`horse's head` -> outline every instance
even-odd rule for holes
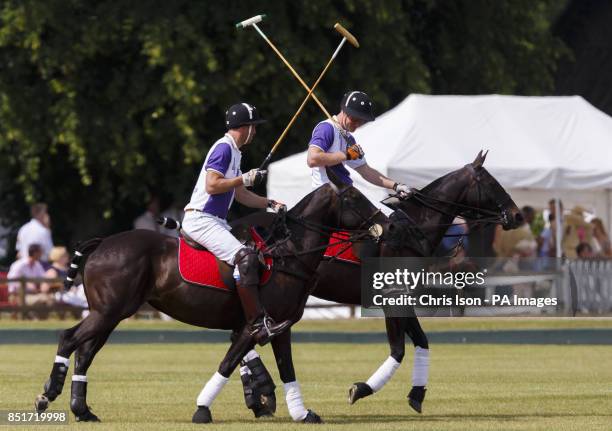
[[[475,209],[466,209],[466,215],[474,214],[476,220],[483,217],[488,218],[494,218],[499,216],[499,222],[505,230],[513,229],[521,225],[523,221],[523,217],[519,209],[510,196],[498,182],[483,166],[487,154],[480,151],[474,161],[463,168],[467,177],[467,186],[462,204]]]

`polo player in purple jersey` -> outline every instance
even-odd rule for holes
[[[207,155],[190,200],[185,209],[185,217],[181,227],[187,235],[213,253],[217,258],[235,266],[234,273],[238,293],[251,334],[260,345],[266,344],[270,339],[286,330],[292,323],[288,320],[276,324],[267,314],[260,302],[258,286],[259,282],[258,261],[257,252],[239,241],[230,231],[230,227],[226,220],[229,209],[234,199],[248,207],[257,208],[272,208],[277,211],[285,205],[250,192],[246,187],[257,185],[264,179],[266,172],[258,169],[253,169],[243,174],[240,168],[242,147],[251,143],[256,133],[256,125],[266,122],[260,116],[256,108],[248,103],[239,103],[230,107],[226,113],[226,121],[227,133],[213,144]]]
[[[308,150],[307,159],[308,166],[312,168],[312,187],[316,188],[329,182],[324,168],[328,167],[346,184],[353,185],[347,166],[358,172],[365,180],[374,185],[393,190],[402,195],[407,196],[411,193],[407,185],[394,181],[368,165],[365,159],[363,150],[356,142],[351,133],[366,123],[375,119],[372,102],[366,93],[358,91],[350,91],[343,96],[339,113],[333,117],[333,121],[328,119],[317,124],[313,131]]]

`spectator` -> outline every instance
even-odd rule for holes
[[[68,266],[70,259],[69,255],[65,247],[53,247],[49,255],[49,259],[51,263],[51,267],[46,271],[45,276],[46,278],[55,279],[59,278],[64,279],[67,274]],[[41,290],[46,291],[61,291],[63,288],[63,283],[59,283],[43,283],[41,286]]]
[[[180,222],[182,218],[182,210],[174,206],[171,206],[160,214],[160,200],[155,196],[152,197],[147,206],[147,211],[134,220],[134,229],[140,229],[151,230],[171,236],[178,237],[178,231],[174,229],[167,229],[159,225],[156,221],[158,217],[170,217]]]
[[[38,244],[41,248],[41,259],[45,264],[48,260],[48,255],[52,248],[53,244],[50,226],[51,224],[49,215],[47,211],[47,205],[43,203],[38,203],[31,206],[31,213],[32,219],[20,228],[17,235],[16,249],[18,254],[18,258],[27,257],[30,244]]]
[[[579,244],[583,242],[590,243],[592,240],[592,236],[593,226],[585,221],[584,216],[584,208],[577,206],[572,209],[571,213],[565,216],[562,244],[562,248],[565,256],[569,258],[577,258],[576,249]]]
[[[594,257],[594,254],[592,248],[589,243],[584,242],[580,242],[576,248],[576,254],[579,259],[590,259]]]
[[[549,252],[548,256],[552,257],[556,257],[556,247],[557,225],[556,213],[555,198],[548,201],[549,209],[550,235]],[[564,211],[563,202],[559,200],[560,213],[559,222],[561,226],[561,233],[563,233],[563,228],[565,221],[563,213]]]
[[[529,206],[524,206],[521,210],[521,212],[525,221],[530,228],[534,222],[536,214],[536,213],[533,207]]]
[[[535,213],[532,207],[525,206],[521,211],[525,213],[523,223],[517,229],[505,231],[498,225],[493,243],[493,247],[498,257],[512,257],[515,253],[516,246],[520,243],[521,253],[524,254],[527,247],[531,250],[528,254],[532,256],[534,255],[537,245],[532,233],[529,223],[533,222]]]
[[[600,218],[595,218],[590,222],[593,227],[593,239],[594,251],[598,256],[606,258],[612,258],[612,248],[610,240],[602,221]]]
[[[437,250],[437,255],[444,256],[450,255],[458,251],[459,244],[460,248],[467,249],[468,243],[467,234],[468,236],[468,226],[464,219],[457,217],[453,221],[453,223],[447,230]]]
[[[134,229],[140,229],[151,230],[159,232],[161,227],[156,221],[160,214],[160,208],[159,199],[154,195],[150,200],[148,204],[145,212],[134,220]]]
[[[41,278],[45,277],[45,272],[40,260],[42,253],[42,247],[38,244],[30,244],[28,248],[28,256],[22,258],[16,261],[11,266],[7,278]],[[25,305],[44,305],[51,306],[54,302],[53,297],[48,290],[48,287],[45,291],[38,283],[28,282],[25,286],[26,290],[25,301]],[[17,294],[21,283],[17,282],[13,282],[9,284],[9,293],[13,296]]]
[[[9,251],[9,243],[8,238],[10,234],[10,231],[8,227],[4,226],[2,221],[0,218],[0,260],[4,258],[8,255]]]
[[[549,225],[543,229],[540,235],[538,254],[539,257],[550,257],[554,256],[555,252],[553,245],[554,245],[553,231],[555,228],[555,216],[551,213],[548,217]]]

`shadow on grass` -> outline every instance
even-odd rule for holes
[[[372,414],[373,415],[327,415],[323,417],[324,423],[333,424],[345,424],[359,422],[369,423],[416,422],[445,421],[451,420],[456,421],[468,420],[471,421],[490,421],[494,420],[503,421],[514,421],[529,418],[563,418],[582,417],[586,416],[591,417],[611,418],[612,422],[612,414],[574,413],[545,413],[536,412],[525,414],[468,414],[422,415],[388,415],[388,416]]]

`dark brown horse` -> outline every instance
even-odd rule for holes
[[[197,326],[235,331],[230,348],[213,377],[226,381],[246,353],[254,347],[254,341],[246,329],[241,306],[236,294],[221,290],[204,288],[186,283],[180,277],[177,264],[177,240],[152,231],[136,230],[86,242],[79,252],[85,260],[81,264],[85,289],[90,309],[89,315],[77,325],[61,332],[57,355],[49,379],[44,386],[44,393],[37,397],[35,404],[38,411],[43,411],[62,391],[71,354],[76,351],[70,406],[78,421],[99,421],[90,410],[86,400],[87,382],[86,373],[96,354],[120,321],[134,314],[145,302],[180,321]],[[309,291],[310,282],[322,257],[331,232],[335,229],[354,229],[360,235],[367,235],[367,227],[384,219],[384,215],[355,188],[342,185],[332,174],[333,183],[321,187],[307,196],[287,214],[282,234],[288,234],[275,251],[278,256],[271,279],[260,290],[263,305],[272,317],[278,321],[287,319],[296,322],[301,318]],[[271,341],[282,381],[297,384],[291,356],[290,336],[281,335]],[[207,404],[199,405],[193,419],[196,422],[212,422],[209,408],[220,387]],[[299,419],[308,422],[321,421],[315,413],[308,411],[308,415],[302,415]]]
[[[502,224],[504,229],[513,229],[522,223],[522,215],[510,196],[483,166],[486,156],[481,152],[473,162],[436,180],[406,200],[396,200],[392,206],[395,210],[384,236],[375,252],[378,256],[393,257],[431,256],[443,238],[447,229],[456,216],[461,216],[473,225]],[[428,363],[428,340],[416,317],[387,317],[385,321],[391,355],[368,382],[356,382],[349,391],[349,402],[352,403],[379,390],[392,376],[405,355],[405,335],[409,336],[420,355],[415,362],[415,369],[420,376],[416,379],[413,371],[413,387],[409,395],[410,405],[420,413],[424,397]],[[323,260],[319,266],[317,283],[312,293],[316,297],[336,302],[357,305],[361,304],[361,268],[353,263],[336,260]],[[264,394],[258,389],[272,387],[271,382],[253,377],[244,393]],[[250,406],[258,417],[269,412],[259,404],[250,402]],[[364,243],[352,246],[356,255],[361,255]],[[421,236],[419,242],[414,236]]]

